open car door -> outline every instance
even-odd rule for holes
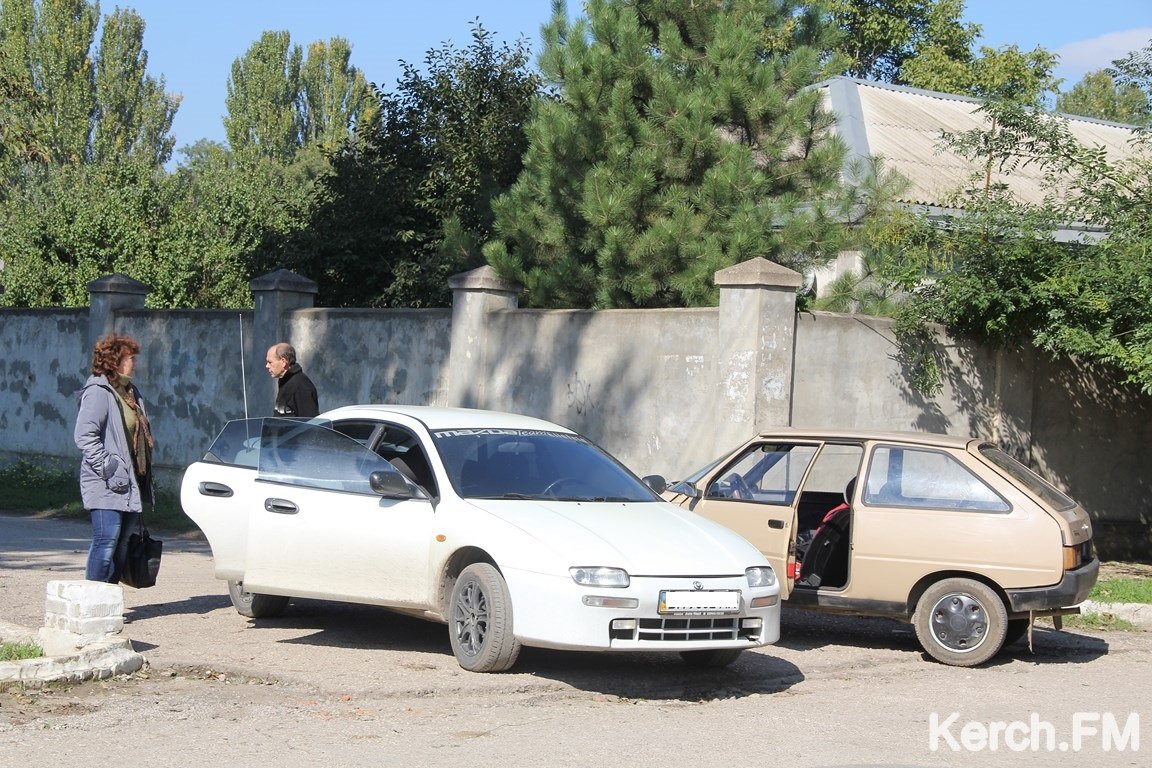
[[[741,534],[764,554],[778,574],[782,598],[787,598],[797,576],[794,549],[797,528],[795,503],[798,491],[820,447],[818,443],[784,443],[757,441],[746,446],[731,459],[715,466],[694,483],[697,496],[687,500],[687,506],[695,512],[718,522]]]

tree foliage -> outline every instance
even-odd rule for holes
[[[292,45],[288,31],[265,31],[243,56],[234,61],[227,87],[225,127],[227,139],[232,150],[245,157],[255,155],[289,163],[301,147],[314,143],[329,152],[336,150],[360,121],[368,124],[375,120],[378,112],[371,90],[362,73],[350,64],[351,48],[347,40],[337,37],[327,42],[317,41],[309,44],[307,59],[300,45]]]
[[[29,306],[86,304],[85,283],[111,271],[152,272],[167,213],[162,165],[169,157],[174,144],[169,130],[180,100],[164,92],[164,80],[147,74],[147,55],[142,46],[144,23],[134,11],[118,10],[104,18],[99,47],[93,47],[99,14],[97,4],[78,0],[5,0],[0,6],[0,89],[4,147],[0,155],[0,255],[5,267],[6,301]]]
[[[539,306],[588,307],[688,306],[715,303],[714,272],[758,255],[801,270],[834,254],[839,231],[828,212],[838,198],[843,147],[826,135],[832,118],[821,109],[818,93],[805,88],[829,72],[822,65],[823,27],[816,13],[789,2],[698,3],[691,0],[590,1],[585,16],[570,24],[562,3],[545,29],[541,66],[546,80],[558,89],[559,99],[541,101],[528,130],[530,142],[522,174],[512,189],[495,203],[498,239],[484,248],[488,260],[501,274],[526,285],[525,302]]]
[[[956,58],[950,51],[931,46],[906,62],[901,72],[902,82],[918,88],[981,98],[1006,99],[1038,105],[1058,87],[1059,80],[1052,75],[1057,56],[1040,47],[1023,52],[1014,44],[995,49],[981,45],[979,52]]]
[[[1147,133],[1134,131],[1130,153],[1122,159],[1111,157],[1100,147],[1084,146],[1073,137],[1064,121],[1011,102],[989,102],[984,108],[995,124],[995,136],[979,130],[952,137],[953,147],[975,159],[991,152],[996,163],[1010,164],[1032,163],[1043,170],[1049,193],[1043,206],[1025,206],[997,187],[978,190],[960,203],[966,210],[942,228],[911,220],[892,253],[890,276],[913,294],[901,311],[910,328],[924,321],[942,322],[953,330],[1002,344],[1031,343],[1056,355],[1067,355],[1117,370],[1123,380],[1152,393],[1152,182],[1152,144]],[[1103,240],[1085,237],[1071,245],[1057,241],[1054,233],[1071,221],[1108,232]]]
[[[484,264],[477,245],[489,237],[492,229],[491,200],[510,186],[517,177],[527,142],[524,127],[539,93],[539,78],[530,71],[527,44],[501,45],[477,21],[468,48],[461,50],[447,43],[427,53],[422,70],[405,63],[395,91],[378,93],[380,124],[360,125],[355,141],[344,146],[333,158],[333,172],[324,179],[310,224],[279,247],[286,264],[320,282],[319,302],[332,306],[446,306],[449,301],[447,276]]]
[[[164,80],[147,75],[147,55],[142,46],[144,22],[134,11],[118,9],[105,19],[100,46],[93,50],[95,32],[99,18],[97,3],[81,0],[5,0],[0,6],[0,64],[5,84],[3,108],[8,122],[26,126],[53,165],[99,161],[114,155],[120,159],[132,158],[154,166],[168,161],[174,144],[169,132],[180,98],[166,93]]]
[[[1150,115],[1148,97],[1139,87],[1131,83],[1117,84],[1113,76],[1103,69],[1088,73],[1068,91],[1059,95],[1056,101],[1056,108],[1059,112],[1130,124],[1146,123]]]
[[[1041,47],[1025,52],[1014,44],[995,48],[975,45],[982,32],[981,25],[963,22],[965,0],[829,0],[828,11],[831,21],[840,30],[840,38],[829,55],[842,54],[849,59],[847,70],[851,76],[948,93],[984,98],[1008,98],[1038,104],[1057,88],[1058,80],[1052,76],[1057,57]]]
[[[979,25],[963,22],[964,0],[830,0],[829,11],[832,21],[841,33],[834,50],[848,56],[847,72],[851,77],[903,84],[902,71],[907,61],[930,49],[946,60],[962,61],[968,59],[971,46],[982,30]]]

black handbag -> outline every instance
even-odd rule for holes
[[[155,586],[160,566],[163,542],[151,537],[148,530],[143,524],[141,514],[139,531],[131,534],[128,541],[126,558],[120,578],[120,583],[139,589]]]

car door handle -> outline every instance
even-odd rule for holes
[[[216,497],[227,498],[233,496],[233,490],[226,485],[214,482],[206,481],[199,483],[198,490],[201,495]]]
[[[773,529],[782,529],[786,527],[785,521],[781,519],[768,519],[768,526]]]
[[[282,514],[294,514],[298,513],[299,509],[294,503],[284,499],[272,498],[265,499],[264,507],[267,511]]]

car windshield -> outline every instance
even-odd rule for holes
[[[491,428],[487,429],[443,429],[432,432],[435,445],[450,479],[459,494],[464,498],[552,499],[579,501],[654,502],[660,498],[614,458],[584,438],[573,434],[547,431]]]

